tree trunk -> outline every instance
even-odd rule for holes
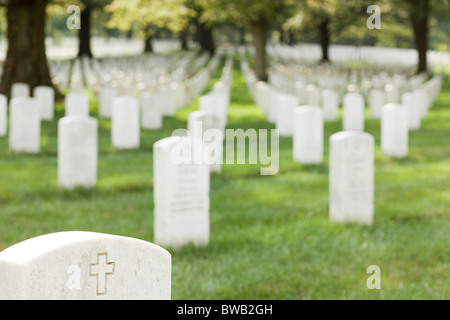
[[[55,91],[55,97],[60,100],[63,96],[53,85],[48,67],[45,49],[45,34],[46,6],[49,0],[15,0],[9,2],[7,9],[8,35],[8,48],[4,65],[0,88],[0,92],[9,97],[12,84],[18,82],[26,82],[32,89],[37,86],[44,85],[54,87]]]
[[[288,32],[288,45],[291,46],[295,45],[295,36],[294,31],[290,30]]]
[[[152,53],[153,51],[153,46],[152,42],[153,38],[153,35],[148,35],[150,36],[146,36],[144,48],[144,53]]]
[[[188,50],[188,38],[187,40],[188,33],[188,29],[186,26],[186,28],[181,31],[180,30],[179,37],[181,45],[181,50]]]
[[[201,50],[200,49],[200,53],[207,52],[212,56],[214,55],[215,49],[215,44],[214,42],[212,28],[203,23],[201,23],[197,21],[197,34]]]
[[[81,11],[80,18],[81,27],[79,30],[78,36],[79,40],[79,44],[78,57],[86,56],[92,59],[93,55],[91,49],[91,12],[91,8],[87,7],[86,6],[85,10]]]
[[[330,23],[329,19],[325,19],[320,23],[318,27],[319,31],[319,40],[321,48],[322,54],[321,62],[325,63],[330,61],[329,56],[329,52],[330,38],[331,36],[329,28],[329,23]]]
[[[254,66],[257,77],[262,81],[268,81],[267,68],[266,43],[266,34],[268,29],[267,25],[263,22],[257,22],[252,24],[253,37],[254,41],[255,53],[255,61]]]
[[[415,2],[415,10],[411,14],[411,22],[414,34],[416,46],[418,53],[418,64],[417,73],[427,72],[428,68],[427,63],[428,37],[429,23],[429,15],[430,11],[429,0],[422,0]]]

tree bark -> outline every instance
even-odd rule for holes
[[[60,99],[64,96],[53,85],[48,67],[45,48],[45,36],[46,6],[49,0],[15,0],[9,2],[7,9],[8,36],[8,46],[3,73],[1,79],[0,92],[10,97],[10,92],[12,84],[19,82],[27,83],[32,89],[37,86],[44,85],[53,87],[55,90],[55,98]]]
[[[144,53],[152,53],[153,51],[153,46],[152,42],[153,38],[153,35],[148,35],[150,36],[146,36],[144,48]]]
[[[78,36],[79,40],[79,44],[78,57],[86,56],[92,59],[93,55],[91,49],[91,17],[92,9],[86,6],[85,10],[81,11],[80,18],[81,27],[79,30]]]
[[[320,23],[318,27],[319,31],[319,40],[321,48],[322,55],[321,62],[325,63],[330,61],[329,56],[329,49],[331,34],[329,29],[329,25],[330,23],[329,19],[325,19]]]
[[[418,53],[418,63],[417,72],[419,73],[428,71],[427,59],[428,43],[429,22],[429,18],[430,10],[429,0],[422,0],[415,2],[415,10],[411,14],[411,22],[415,39],[416,46]]]
[[[213,36],[213,32],[211,27],[203,23],[201,23],[197,21],[197,34],[200,46],[200,53],[207,52],[212,56],[214,55],[215,51],[215,45]]]
[[[187,40],[188,33],[188,29],[186,26],[186,28],[179,32],[179,37],[181,45],[181,50],[188,50],[188,38]]]
[[[254,64],[255,72],[260,81],[268,81],[267,68],[266,43],[266,35],[268,28],[266,23],[262,22],[256,22],[252,24],[253,38],[255,50],[255,59]]]

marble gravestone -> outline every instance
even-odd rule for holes
[[[75,231],[47,234],[23,241],[0,252],[0,299],[17,300],[145,300],[143,299],[167,300],[171,298],[171,255],[161,247],[145,241],[133,238],[99,233]]]
[[[21,97],[17,98],[13,98],[10,103],[10,123],[9,146],[10,150],[14,152],[39,153],[40,151],[40,146],[41,124],[38,107],[35,99],[27,97]]]
[[[11,87],[11,99],[15,98],[24,97],[30,97],[30,86],[26,83],[20,82],[16,82],[18,83],[13,83]]]
[[[73,91],[67,94],[65,98],[65,116],[89,116],[89,100],[84,92]]]
[[[37,102],[39,108],[40,118],[41,120],[45,120],[50,121],[54,119],[54,107],[55,93],[53,88],[49,86],[36,86],[33,91],[33,95]]]
[[[61,118],[58,122],[58,180],[60,187],[71,189],[77,187],[94,187],[97,182],[98,152],[98,123],[96,119],[83,116],[72,116]]]
[[[294,122],[293,149],[293,156],[295,161],[304,164],[320,164],[323,160],[323,134],[324,136],[323,112],[321,108],[316,106],[302,106],[295,109]]]
[[[314,84],[308,84],[306,87],[306,105],[314,106],[318,106],[322,105],[320,103],[321,93],[318,87]]]
[[[322,96],[321,96],[323,115],[324,120],[333,121],[337,120],[339,115],[339,96],[336,90],[328,89],[326,89],[322,91]]]
[[[330,220],[334,222],[352,222],[372,225],[373,221],[374,207],[374,137],[366,132],[356,131],[341,131],[330,136],[329,177],[329,212]]]
[[[220,130],[224,131],[227,123],[228,111],[227,95],[223,92],[219,91],[217,92],[212,92],[199,98],[199,110],[204,111],[217,117],[220,121]]]
[[[408,116],[406,106],[398,104],[387,104],[382,108],[381,129],[381,149],[385,154],[393,157],[400,158],[407,156],[408,152]]]
[[[112,145],[118,149],[137,149],[140,145],[140,135],[139,104],[136,98],[129,96],[121,96],[114,98],[113,103],[111,123],[111,131]]]
[[[290,137],[293,135],[294,127],[294,111],[297,106],[298,108],[298,98],[296,95],[288,94],[283,94],[278,95],[278,113],[276,119],[276,127],[279,131],[279,136]]]
[[[370,113],[371,118],[376,119],[380,119],[381,117],[381,112],[382,108],[385,103],[385,93],[383,90],[379,89],[371,89],[369,92],[368,97],[368,101]]]
[[[407,92],[402,95],[401,100],[401,104],[406,108],[408,117],[408,129],[411,130],[416,130],[420,129],[421,125],[421,113],[420,106],[413,92]]]
[[[202,161],[197,161],[196,157],[201,156],[202,150],[202,142],[187,136],[174,136],[158,140],[154,145],[154,243],[163,246],[180,247],[191,243],[199,246],[208,244],[210,232],[209,207],[210,175],[208,165]]]
[[[223,143],[224,137],[222,123],[221,119],[217,116],[206,111],[201,110],[192,112],[188,116],[188,121],[187,128],[190,136],[203,142],[203,152],[202,150],[203,159],[209,166],[211,172],[221,172],[221,169],[223,161]]]
[[[99,110],[99,116],[102,118],[111,118],[111,112],[113,103],[113,99],[117,96],[117,89],[111,86],[103,86],[100,91],[98,100]]]
[[[8,101],[6,96],[2,94],[0,94],[0,137],[3,137],[7,135],[7,127],[8,123],[7,119],[8,115],[7,105]]]
[[[346,131],[348,130],[353,131],[364,131],[364,99],[362,95],[353,91],[352,93],[348,93],[344,95],[343,100],[343,130]]]
[[[162,98],[160,92],[142,92],[141,97],[141,124],[143,129],[152,130],[156,130],[162,128],[163,122],[163,117],[161,113],[160,106]]]

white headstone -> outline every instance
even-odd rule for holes
[[[54,107],[55,93],[53,88],[48,86],[36,86],[33,91],[33,95],[37,102],[39,108],[40,118],[42,120],[48,120],[50,121],[54,119]]]
[[[228,109],[227,96],[223,93],[215,92],[211,92],[210,94],[204,95],[199,98],[199,110],[204,111],[217,117],[220,121],[220,127],[223,131],[225,128],[227,123]]]
[[[266,82],[260,81],[258,81],[255,86],[255,97],[256,103],[263,111],[267,116],[270,108],[270,94],[271,96],[270,90],[271,90],[269,86]]]
[[[85,93],[84,92],[80,92],[74,91],[76,92],[71,92],[66,95],[65,100],[65,116],[89,116],[89,100]]]
[[[98,149],[98,123],[96,119],[83,116],[72,116],[61,118],[58,122],[58,177],[59,185],[64,188],[87,187],[94,187],[97,183]]]
[[[103,118],[111,118],[111,112],[113,101],[113,99],[117,96],[117,92],[116,88],[110,86],[106,86],[101,88],[99,95],[98,103],[99,111],[99,116]]]
[[[30,86],[26,83],[18,82],[11,85],[11,99],[15,98],[24,97],[30,97]]]
[[[139,108],[139,104],[136,98],[129,96],[121,96],[114,98],[111,123],[111,134],[113,146],[119,149],[132,149],[140,147],[140,131]]]
[[[408,129],[411,130],[416,130],[420,129],[421,125],[421,112],[419,104],[417,100],[416,99],[415,93],[411,92],[407,92],[402,95],[401,102],[403,106],[407,109],[408,119]]]
[[[384,88],[385,94],[385,104],[398,103],[400,94],[399,93],[399,89],[395,84],[389,83],[387,84],[386,84]]]
[[[160,108],[161,98],[161,92],[142,92],[141,97],[141,106],[142,128],[145,129],[154,130],[162,128],[163,123],[163,119]]]
[[[407,156],[408,152],[408,116],[406,107],[399,104],[388,104],[384,106],[383,105],[381,123],[381,148],[386,155],[399,158]]]
[[[295,109],[294,121],[293,152],[294,160],[303,164],[320,164],[323,160],[323,132],[324,128],[323,119],[323,113],[320,107],[314,106],[302,106]]]
[[[8,101],[6,96],[2,94],[0,94],[0,137],[3,137],[7,135],[7,122],[8,124],[7,117],[8,115],[7,108],[8,110],[7,105]]]
[[[306,87],[306,105],[315,106],[320,106],[321,104],[320,100],[321,96],[321,93],[318,87],[314,84],[308,84]]]
[[[191,137],[177,137],[173,136],[157,141],[154,146],[154,242],[160,245],[178,247],[191,243],[195,245],[208,245],[210,232],[209,211],[209,201],[210,175],[208,165],[202,161],[195,161],[195,157],[201,156],[203,147],[201,140],[194,141]]]
[[[422,119],[427,117],[428,113],[428,102],[426,90],[422,87],[415,89],[414,93],[416,101],[416,102],[419,106],[419,108],[421,116]]]
[[[355,131],[343,131],[330,136],[329,182],[329,213],[331,221],[340,222],[354,222],[367,224],[371,225],[373,221],[374,201],[374,140],[373,136],[365,132]]]
[[[381,110],[383,106],[385,103],[385,94],[383,90],[377,89],[371,89],[369,92],[368,101],[370,112],[370,114],[371,118],[376,119],[380,119],[381,117]]]
[[[279,136],[289,137],[293,135],[294,127],[294,111],[297,106],[298,108],[298,97],[294,95],[290,94],[278,94],[278,112],[276,120],[276,127],[279,131]]]
[[[279,96],[283,94],[283,93],[279,91],[272,87],[271,87],[269,100],[270,99],[269,107],[267,115],[268,121],[272,123],[276,123],[278,117],[279,101]]]
[[[326,89],[322,91],[322,104],[323,116],[324,120],[334,121],[338,119],[339,113],[339,97],[338,93],[334,90],[330,89]]]
[[[21,97],[19,98],[13,98],[10,103],[10,123],[9,146],[11,151],[18,152],[39,153],[40,149],[41,121],[40,123],[39,109],[34,98]]]
[[[223,125],[220,119],[215,115],[202,110],[191,112],[188,116],[188,124],[187,128],[190,136],[203,142],[203,160],[210,165],[210,172],[221,172],[221,169],[223,161],[223,141],[224,137],[223,130]]]
[[[171,298],[171,255],[165,250],[154,244],[134,238],[89,232],[73,231],[48,234],[23,241],[0,252],[0,299],[51,300],[138,300],[150,299],[166,300]]]
[[[364,99],[362,95],[353,91],[352,93],[348,93],[344,95],[343,100],[343,130],[348,131],[346,130],[354,131],[352,130],[360,131],[364,131]]]

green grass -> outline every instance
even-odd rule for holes
[[[190,246],[175,250],[168,248],[172,255],[172,299],[450,299],[450,112],[450,87],[448,82],[419,131],[410,133],[410,152],[408,158],[396,160],[383,155],[380,149],[380,120],[366,119],[366,130],[376,138],[375,208],[374,225],[370,227],[353,224],[332,224],[328,218],[328,136],[341,130],[341,121],[327,122],[325,126],[325,160],[323,165],[303,166],[292,161],[292,138],[280,138],[280,168],[278,176],[263,176],[259,174],[260,165],[224,165],[221,174],[213,174],[211,178],[211,237],[209,246],[199,248]],[[42,150],[40,155],[10,154],[6,138],[0,138],[0,250],[31,237],[58,231],[82,230],[122,235],[153,241],[153,142],[170,135],[175,128],[185,128],[188,113],[197,109],[197,99],[191,105],[164,120],[164,129],[156,131],[142,131],[141,149],[132,151],[116,151],[111,146],[109,120],[99,120],[99,166],[98,185],[95,189],[60,190],[57,184],[57,122],[44,122],[42,132]],[[252,101],[236,62],[235,66],[228,128],[274,129]],[[366,268],[377,264],[381,269],[381,290],[368,290]],[[62,106],[58,104],[57,119],[63,115]],[[217,73],[207,89],[219,78]],[[97,109],[94,100],[91,108]]]

